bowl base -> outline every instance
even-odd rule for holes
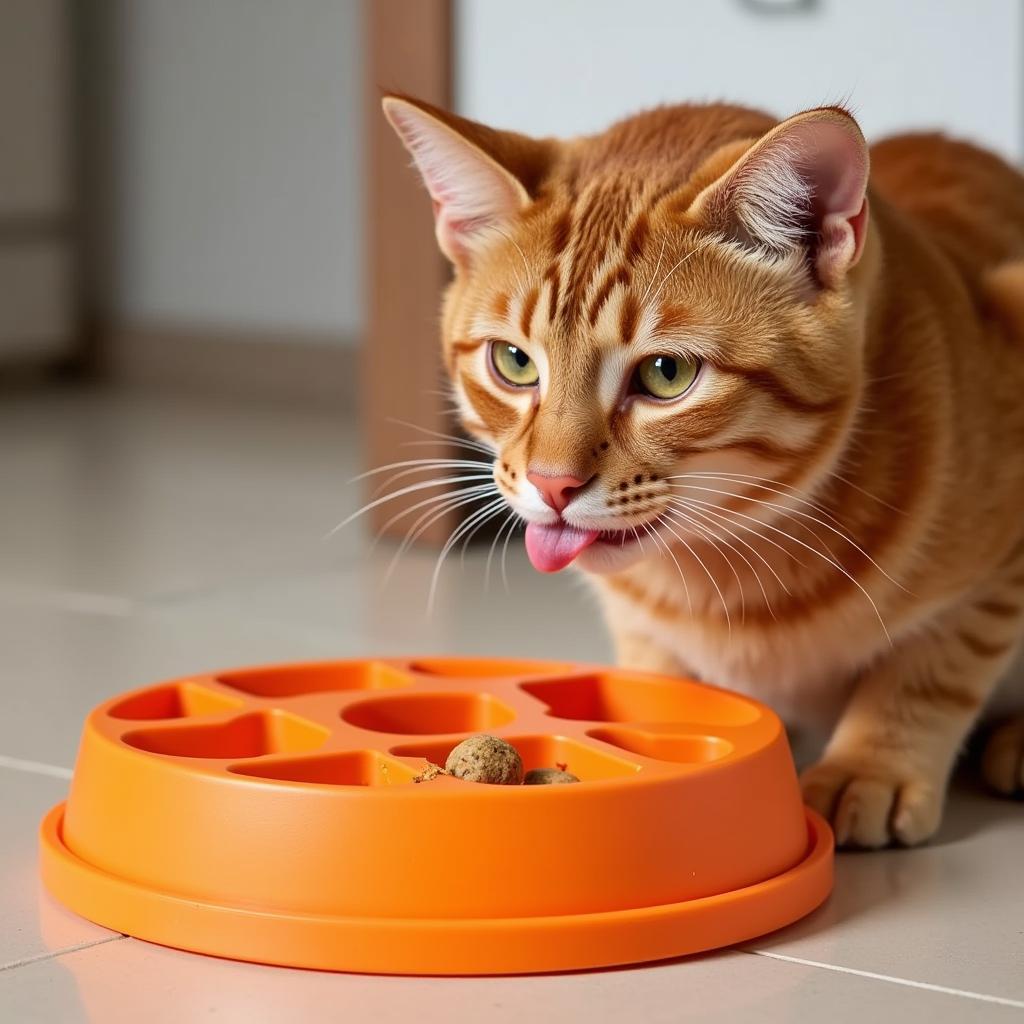
[[[285,966],[360,973],[411,975],[488,975],[543,973],[599,968],[666,959],[720,948],[758,937],[798,920],[822,904],[832,888],[832,834],[826,822],[807,809],[808,845],[804,858],[787,872],[746,888],[680,903],[582,915],[493,919],[372,919],[290,914],[278,910],[219,905],[152,889],[105,873],[80,859],[62,841],[64,803],[50,810],[41,827],[41,870],[46,887],[63,904],[96,924],[165,946],[232,959]]]

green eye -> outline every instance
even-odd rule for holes
[[[517,387],[526,387],[536,385],[539,379],[539,373],[533,360],[521,347],[502,341],[494,341],[491,345],[491,359],[495,372],[504,382]]]
[[[648,357],[638,365],[635,375],[635,387],[637,391],[658,399],[667,400],[678,398],[690,387],[696,377],[700,364],[696,358],[688,356],[662,354]]]

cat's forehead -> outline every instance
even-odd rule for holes
[[[500,239],[491,256],[475,274],[472,334],[490,334],[565,351],[581,344],[624,348],[647,334],[681,328],[686,318],[678,302],[680,269],[709,241],[656,210],[658,197],[652,197],[652,188],[631,175],[622,175],[589,185],[576,196],[560,196],[523,220],[517,231]]]

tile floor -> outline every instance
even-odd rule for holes
[[[835,892],[827,905],[802,923],[739,950],[640,968],[520,979],[409,979],[319,974],[220,961],[152,946],[93,926],[56,906],[36,881],[35,830],[39,818],[65,791],[83,715],[102,698],[135,685],[203,668],[277,660],[412,651],[518,653],[600,660],[609,656],[594,608],[574,580],[535,575],[516,550],[509,558],[509,594],[495,581],[483,602],[483,551],[447,568],[432,617],[424,613],[433,556],[416,552],[404,560],[388,588],[379,587],[391,553],[384,545],[374,551],[357,527],[324,542],[324,532],[354,507],[355,493],[345,482],[360,468],[357,436],[343,418],[283,411],[267,412],[90,392],[58,391],[33,396],[0,397],[0,1022],[118,1022],[375,1020],[390,1021],[659,1021],[926,1020],[931,1023],[1024,1018],[1024,805],[1003,804],[961,783],[939,840],[925,850],[839,857]]]

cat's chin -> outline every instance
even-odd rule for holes
[[[645,543],[634,538],[630,538],[623,543],[616,541],[596,541],[580,553],[574,561],[573,565],[584,572],[600,575],[606,575],[619,572],[641,561],[651,553],[651,543]]]

